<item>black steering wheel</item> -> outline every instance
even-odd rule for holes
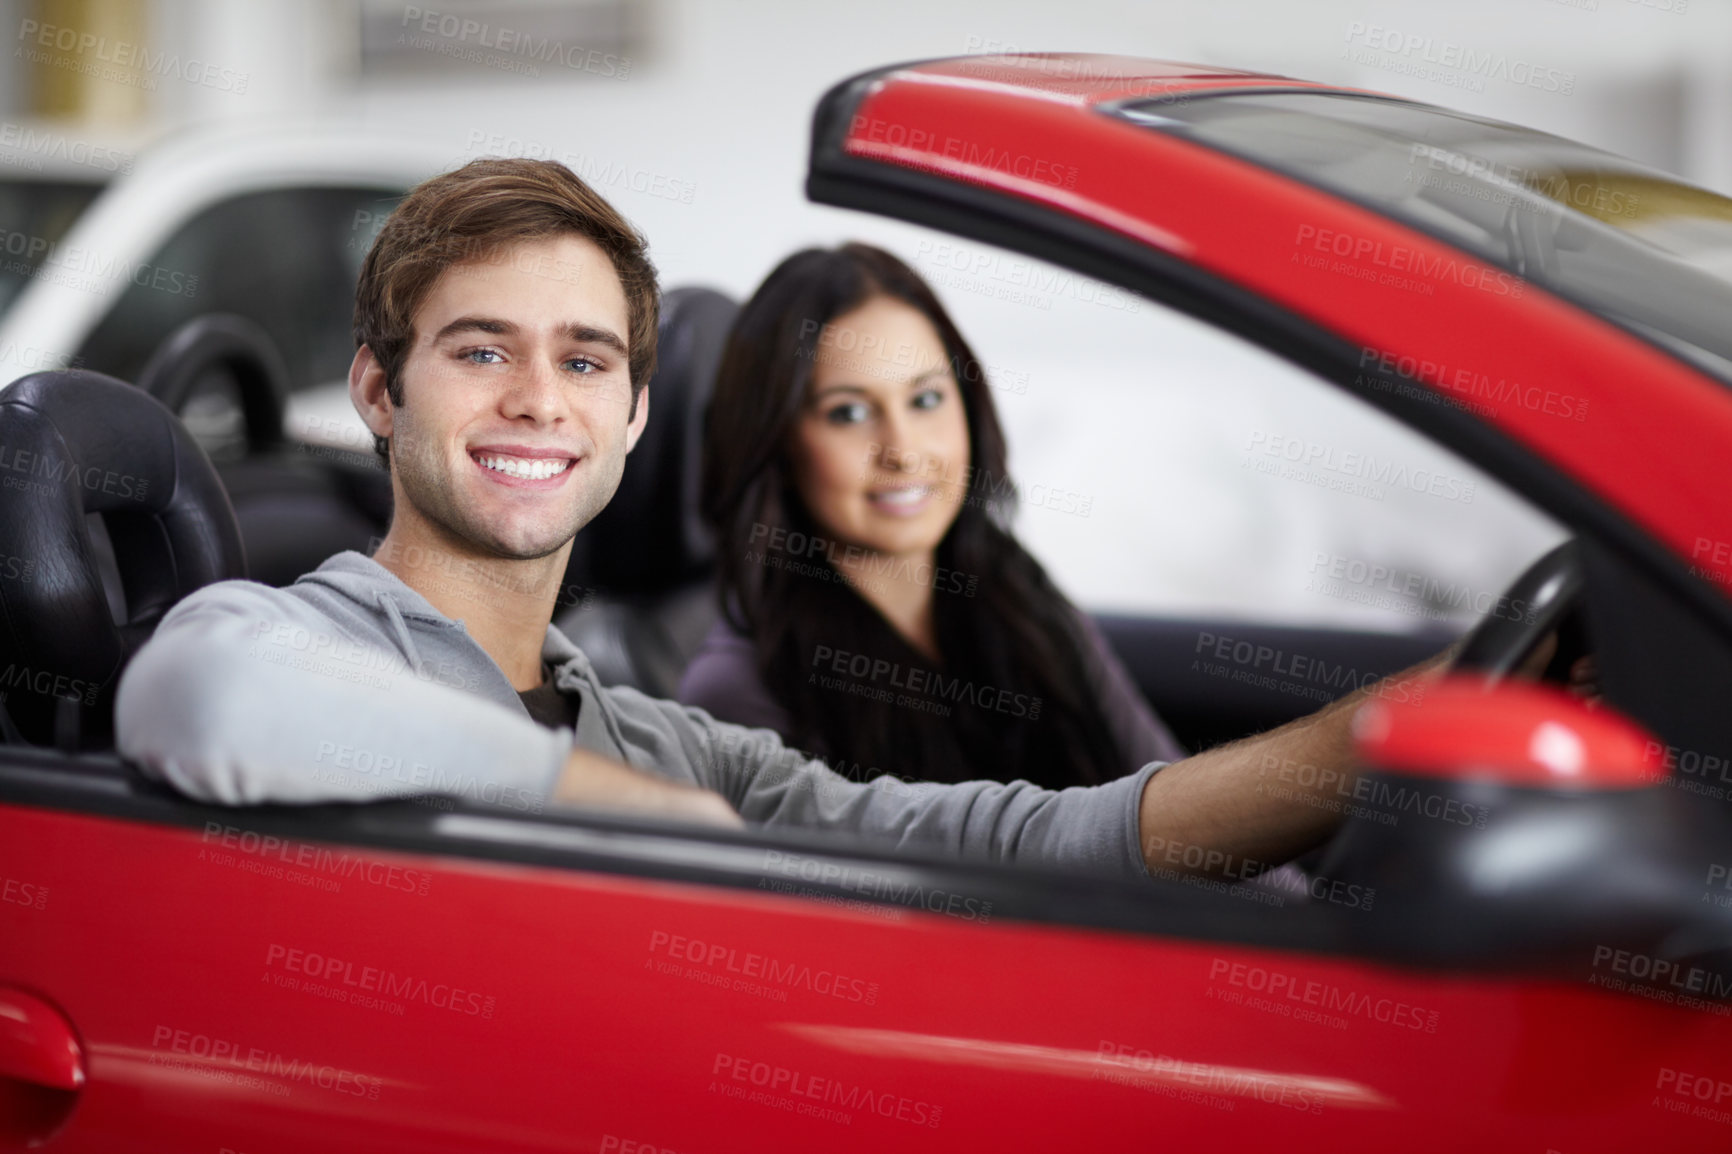
[[[1543,555],[1513,582],[1494,608],[1467,634],[1450,665],[1451,670],[1483,673],[1493,685],[1516,670],[1554,630],[1559,632],[1559,650],[1545,670],[1545,676],[1566,679],[1571,663],[1586,650],[1578,613],[1585,584],[1578,546],[1572,538]]]
[[[1464,637],[1449,664],[1450,671],[1481,674],[1493,686],[1520,668],[1550,634],[1557,633],[1559,646],[1541,675],[1548,680],[1567,682],[1576,659],[1590,652],[1582,607],[1585,582],[1579,545],[1571,538],[1538,558],[1507,589],[1491,611]],[[1352,876],[1350,861],[1356,841],[1366,835],[1357,822],[1347,821],[1324,843],[1296,862],[1307,876]]]

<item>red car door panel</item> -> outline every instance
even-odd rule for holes
[[[628,1142],[675,1150],[1061,1149],[1128,1137],[1246,1149],[1276,1128],[1293,1150],[1457,1149],[1474,1135],[1561,1149],[1632,1149],[1662,1131],[1669,1150],[1724,1149],[1724,1126],[1666,1108],[1697,1105],[1695,1077],[1716,1070],[1729,1038],[1724,1018],[1574,985],[1404,971],[1315,953],[1005,920],[974,894],[920,894],[889,904],[823,892],[807,878],[873,888],[847,865],[766,848],[762,890],[301,841],[221,823],[184,827],[0,805],[0,875],[31,886],[32,904],[0,904],[0,984],[38,991],[66,1011],[88,1054],[89,1082],[55,1148],[272,1151],[623,1150]],[[1218,899],[1228,926],[1245,896]]]

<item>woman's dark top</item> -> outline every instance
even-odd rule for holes
[[[757,672],[754,644],[723,620],[713,628],[687,668],[677,693],[682,703],[703,708],[718,720],[774,730],[792,745],[796,740],[792,718],[774,698]],[[1115,744],[1123,752],[1122,774],[1128,774],[1153,761],[1172,762],[1188,756],[1143,698],[1096,624],[1080,612],[1078,618],[1085,642],[1084,653],[1091,681]],[[936,773],[920,766],[883,766],[874,768],[919,780],[937,776],[945,780],[1002,779],[991,765],[979,765],[962,775]],[[807,751],[828,760],[848,752],[817,748]],[[966,762],[966,753],[958,744],[953,752],[957,763]]]

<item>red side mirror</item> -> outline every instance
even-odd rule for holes
[[[1732,912],[1702,902],[1704,873],[1724,847],[1727,813],[1666,785],[1661,743],[1608,707],[1591,707],[1559,688],[1505,680],[1491,687],[1483,677],[1459,675],[1428,683],[1401,702],[1381,698],[1359,708],[1354,724],[1366,804],[1346,816],[1317,871],[1326,877],[1377,888],[1376,910],[1347,924],[1369,952],[1423,964],[1483,967],[1574,977],[1591,976],[1607,950],[1622,950],[1701,969],[1732,991]]]
[[[1576,697],[1552,686],[1504,680],[1491,687],[1479,676],[1453,676],[1426,687],[1424,694],[1400,703],[1377,699],[1360,708],[1352,725],[1360,759],[1369,766],[1405,774],[1455,780],[1488,780],[1514,786],[1614,790],[1651,786],[1665,776],[1664,766],[1656,765],[1650,753],[1662,745],[1641,727],[1605,708],[1591,708]]]

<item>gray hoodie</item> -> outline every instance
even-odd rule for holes
[[[1027,782],[906,783],[889,776],[853,782],[784,744],[774,732],[721,723],[702,710],[599,684],[588,660],[559,630],[549,625],[542,653],[559,691],[581,699],[576,732],[536,724],[501,669],[466,631],[384,567],[359,553],[344,551],[284,590],[246,581],[224,581],[196,591],[174,607],[122,676],[116,704],[117,746],[123,756],[195,798],[226,804],[327,802],[437,793],[528,812],[541,811],[574,743],[666,778],[718,791],[748,822],[850,831],[892,843],[990,860],[1054,866],[1130,878],[1147,877],[1139,849],[1137,809],[1144,785],[1161,761],[1107,785],[1048,792]]]

